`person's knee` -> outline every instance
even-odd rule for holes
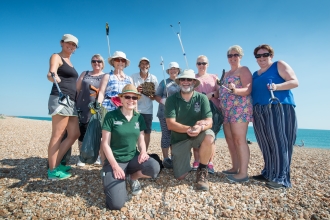
[[[156,178],[158,175],[160,171],[160,165],[155,159],[151,158],[148,161],[149,164],[147,165],[146,169],[142,171],[142,175],[143,174],[147,176],[150,176],[152,178]]]
[[[214,137],[211,135],[206,135],[203,141],[203,144],[210,146],[214,143]]]
[[[119,210],[124,206],[125,202],[126,201],[117,198],[112,200],[108,198],[106,200],[106,205],[108,209],[113,210]]]

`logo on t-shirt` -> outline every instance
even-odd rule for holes
[[[120,121],[115,121],[114,124],[117,125],[122,125],[124,123]]]
[[[196,102],[194,106],[194,111],[196,112],[200,112],[201,110],[200,103],[198,102]]]
[[[139,122],[135,122],[135,127],[133,128],[137,129],[140,129]]]

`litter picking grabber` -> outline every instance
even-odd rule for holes
[[[162,55],[161,57],[161,61],[160,65],[162,65],[163,76],[166,92],[167,96],[165,97],[168,97],[168,93],[166,83],[165,73],[163,72],[165,72],[164,67],[164,61]]]
[[[230,89],[223,85],[223,80],[225,73],[225,69],[223,69],[221,79],[220,77],[220,81],[218,78],[217,83],[217,84],[224,88],[225,89],[232,93],[233,91],[233,89]]]
[[[188,62],[186,57],[186,53],[185,53],[184,49],[180,35],[181,35],[181,29],[180,20],[178,23],[180,30],[180,31],[176,33],[178,37],[180,43],[184,58],[185,58],[186,65],[187,69],[189,69]],[[171,24],[170,26],[172,29],[174,33],[175,33],[173,29],[173,27]]]
[[[110,50],[109,34],[109,26],[107,22],[106,23],[106,34],[108,46],[108,49],[109,57],[111,57]]]
[[[60,89],[55,77],[55,73],[51,72],[50,72],[56,86],[59,94],[59,98],[58,103],[60,104],[68,107],[72,105],[72,103],[71,103],[68,95],[62,93],[61,90],[62,89]]]

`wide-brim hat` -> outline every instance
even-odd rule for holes
[[[169,75],[169,69],[174,68],[172,67],[177,68],[179,69],[179,74],[181,71],[181,70],[178,63],[176,62],[170,62],[169,65],[168,69],[166,69],[166,71]]]
[[[74,36],[70,34],[64,34],[62,37],[63,42],[71,42],[75,43],[78,48],[78,39]]]
[[[132,93],[137,95],[139,100],[141,97],[141,93],[139,93],[136,87],[132,84],[127,84],[127,86],[126,84],[122,90],[122,92],[117,95],[120,97],[121,97],[125,94],[128,93]]]
[[[195,72],[191,69],[185,69],[175,80],[176,84],[178,84],[179,86],[180,82],[180,78],[187,78],[196,80],[194,87],[195,88],[199,86],[200,84],[199,78],[198,80],[195,76]]]
[[[125,67],[129,66],[130,62],[130,60],[126,58],[126,54],[124,52],[120,51],[115,51],[113,55],[113,56],[108,58],[108,62],[111,66],[115,66],[113,64],[114,61],[112,60],[115,58],[122,58],[126,60],[126,64]]]

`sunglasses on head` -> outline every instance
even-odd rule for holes
[[[126,63],[126,59],[122,58],[114,58],[113,60],[117,62],[121,62],[120,61],[123,63]]]
[[[136,96],[129,96],[127,95],[123,97],[126,99],[138,100],[138,97]]]
[[[264,53],[262,54],[257,54],[256,53],[255,58],[267,57],[271,56],[271,53]]]
[[[198,66],[203,65],[205,66],[207,63],[208,62],[197,62],[197,64]]]
[[[238,54],[227,54],[227,58],[237,57],[241,56]]]
[[[96,63],[102,63],[102,60],[93,60],[90,62],[94,63],[98,62]]]
[[[181,83],[182,82],[186,81],[190,82],[194,79],[188,78],[181,78],[179,79]]]

